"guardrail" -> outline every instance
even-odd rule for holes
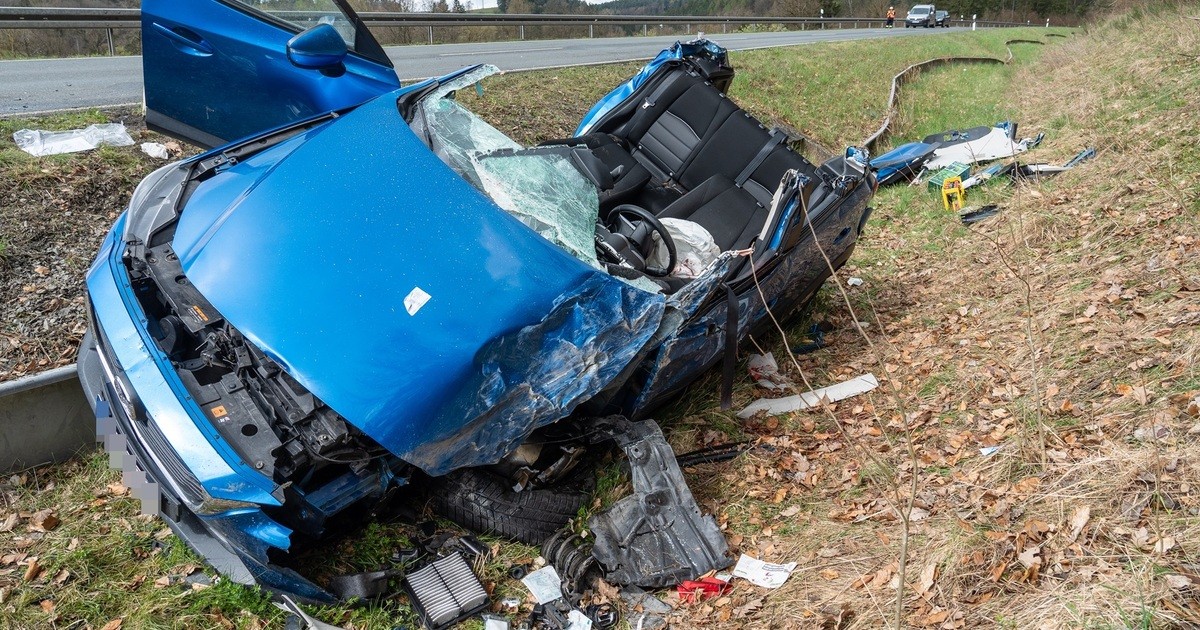
[[[589,27],[589,37],[593,37],[595,26],[641,26],[645,35],[652,26],[663,25],[685,26],[690,34],[694,25],[719,26],[727,33],[730,26],[763,25],[795,25],[825,28],[858,28],[863,25],[882,25],[884,20],[878,17],[836,18],[812,17],[740,16],[690,16],[538,14],[427,13],[364,12],[358,15],[368,26],[389,27],[424,27],[429,29],[429,42],[433,43],[433,28],[461,26],[515,26],[519,28],[519,38],[524,39],[524,27],[557,25]],[[0,8],[0,29],[105,29],[108,33],[109,53],[114,54],[113,29],[140,28],[141,15],[139,9],[93,8]],[[1029,26],[1020,23],[978,20],[950,20],[956,26],[987,27]],[[313,12],[295,12],[298,16],[313,15]]]

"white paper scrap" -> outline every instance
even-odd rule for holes
[[[484,625],[484,630],[510,630],[510,625],[507,619],[492,615],[483,615]]]
[[[548,565],[528,574],[521,580],[531,592],[539,604],[546,604],[563,597],[561,589],[561,579],[552,565]]]
[[[582,612],[576,609],[572,609],[568,614],[568,620],[569,624],[566,630],[591,630],[593,623],[591,619]]]
[[[744,554],[739,559],[732,573],[733,576],[743,578],[758,586],[775,589],[783,585],[796,567],[798,563],[779,564],[767,563]]]
[[[738,413],[738,418],[748,418],[760,411],[766,411],[770,415],[776,415],[810,408],[819,406],[822,399],[834,402],[842,400],[874,390],[879,386],[877,379],[871,374],[866,374],[835,385],[788,397],[773,399],[760,399],[752,403]]]
[[[404,300],[404,305],[406,310],[410,316],[415,316],[417,313],[431,298],[429,294],[419,287],[414,287]]]

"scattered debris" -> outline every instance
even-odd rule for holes
[[[92,124],[85,128],[59,132],[24,129],[14,132],[13,140],[20,149],[34,156],[43,156],[88,151],[102,145],[121,146],[129,146],[135,143],[122,123],[107,123],[105,124]]]
[[[793,388],[794,384],[789,378],[781,374],[777,363],[771,352],[764,355],[753,354],[748,359],[748,371],[759,387],[773,391],[780,391]]]
[[[564,592],[574,595],[580,593],[590,587],[595,578],[599,577],[596,571],[596,560],[588,550],[582,547],[583,540],[569,528],[563,528],[546,540],[542,546],[542,554],[550,568],[558,571],[559,585]],[[573,596],[572,601],[578,601]]]
[[[927,180],[927,184],[930,191],[936,194],[941,194],[947,181],[951,181],[956,178],[962,180],[969,177],[970,173],[970,166],[966,164],[955,162],[939,169]]]
[[[988,457],[994,454],[1000,450],[1000,446],[993,446],[991,447],[983,447],[979,449],[980,455],[984,457]]]
[[[1037,181],[1044,178],[1053,176],[1071,169],[1078,165],[1095,157],[1096,153],[1095,149],[1086,148],[1062,166],[1057,166],[1043,163],[1022,165],[1017,163],[1013,171],[1013,179],[1019,181],[1025,179]]]
[[[960,212],[966,199],[966,193],[962,183],[962,177],[955,176],[947,178],[943,180],[941,194],[945,210]]]
[[[561,579],[553,565],[548,565],[538,570],[527,574],[521,581],[530,591],[539,604],[547,604],[563,597],[563,592],[561,588]]]
[[[275,606],[289,614],[285,626],[286,630],[342,630],[341,626],[336,626],[322,622],[310,616],[294,601],[287,595],[280,595],[281,601],[275,602]]]
[[[731,574],[735,577],[741,577],[758,586],[774,589],[783,585],[797,565],[795,562],[784,564],[767,563],[759,559],[743,554],[739,559]]]
[[[728,580],[720,579],[714,576],[705,576],[697,580],[686,580],[678,585],[677,592],[681,602],[691,603],[724,595],[729,591],[731,586]]]
[[[800,355],[809,354],[826,347],[826,343],[825,336],[826,332],[834,328],[826,321],[821,323],[813,324],[808,331],[808,335],[813,341],[797,345],[792,347],[793,354]],[[790,388],[795,389],[794,385]]]
[[[870,165],[875,172],[879,186],[884,186],[902,181],[910,180],[918,174],[929,159],[931,159],[938,144],[928,144],[921,142],[915,142],[902,145],[871,160]]]
[[[140,144],[140,148],[142,152],[152,157],[159,159],[169,159],[170,155],[167,147],[165,144],[154,142],[149,142]]]
[[[622,419],[614,438],[627,455],[634,493],[619,500],[608,509],[592,516],[587,523],[595,538],[592,552],[604,571],[606,580],[620,584],[654,588],[667,587],[729,565],[728,546],[715,519],[702,513],[687,485],[672,450],[657,424],[650,420],[634,423]]]
[[[437,630],[448,627],[487,608],[489,601],[488,593],[461,554],[453,553],[437,560],[405,577],[403,584],[415,609],[426,628]]]
[[[860,278],[856,277],[852,277],[847,280],[847,285],[851,287],[855,287],[863,285],[864,281]]]
[[[752,403],[737,414],[739,418],[748,418],[761,411],[766,411],[770,416],[817,407],[823,399],[829,402],[836,402],[871,391],[878,387],[879,383],[874,374],[866,374],[838,384],[804,393],[783,398],[773,399],[760,399]]]
[[[938,170],[956,163],[972,164],[1010,157],[1038,146],[1044,138],[1044,132],[1033,138],[1016,141],[1017,124],[1007,120],[992,127],[978,127],[961,131],[949,131],[924,138],[926,144],[938,143],[938,147],[925,166],[930,170]]]
[[[963,225],[970,225],[992,217],[998,214],[1000,209],[998,205],[992,204],[979,207],[968,207],[961,210],[958,215]]]
[[[994,178],[1010,174],[1016,166],[1015,160],[1010,162],[998,162],[978,171],[973,175],[963,181],[963,186],[964,190],[986,183]]]
[[[356,598],[362,600],[369,600],[384,596],[388,593],[388,586],[389,580],[402,574],[400,570],[382,570],[378,571],[336,576],[330,581],[330,590],[340,599],[344,601]]]
[[[682,468],[708,463],[714,463],[731,460],[754,447],[754,441],[743,441],[734,443],[714,445],[676,456],[676,463]]]
[[[506,618],[495,615],[486,614],[482,616],[484,623],[484,630],[509,630],[510,624]]]
[[[673,611],[672,607],[655,596],[637,587],[627,587],[622,589],[621,594],[622,600],[628,613],[628,623],[631,628],[646,630],[656,630],[666,627],[668,617]]]

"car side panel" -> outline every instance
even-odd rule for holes
[[[342,73],[299,68],[287,58],[287,42],[297,33],[218,0],[145,0],[142,9],[143,66],[148,125],[202,146],[214,146],[328,111],[351,107],[400,86],[394,70],[388,65],[352,53],[346,56]]]

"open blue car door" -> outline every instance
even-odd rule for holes
[[[400,86],[387,54],[344,0],[144,0],[142,8],[143,68],[148,127],[209,148],[329,111],[352,107]]]

